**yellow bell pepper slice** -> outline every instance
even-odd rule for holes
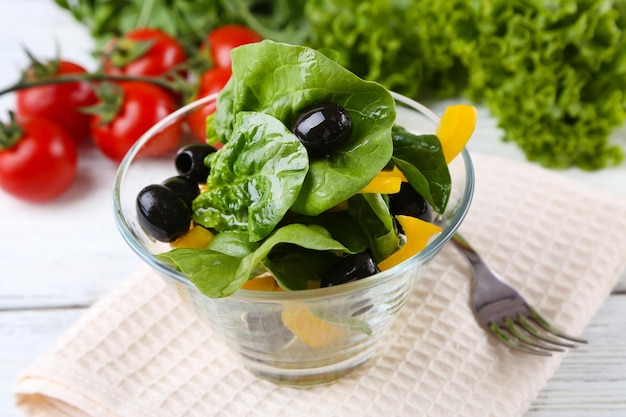
[[[194,226],[187,232],[172,242],[171,245],[176,248],[188,248],[201,249],[206,247],[212,240],[214,236],[212,232],[205,228],[201,226]]]
[[[435,133],[441,142],[446,163],[450,163],[462,150],[466,145],[475,129],[477,117],[477,111],[475,107],[467,104],[449,105],[445,110],[436,129]]]
[[[378,173],[360,192],[361,193],[395,194],[399,192],[401,187],[401,183],[408,181],[404,174],[396,167],[394,166],[392,170],[384,170]]]
[[[378,266],[381,272],[401,263],[417,253],[426,247],[431,237],[436,234],[441,232],[441,228],[433,224],[414,217],[402,215],[397,215],[396,218],[402,227],[406,236],[406,241],[404,245],[390,256],[379,263]]]
[[[312,347],[316,348],[325,346],[337,340],[343,336],[343,330],[338,326],[314,316],[306,306],[298,305],[294,305],[284,309],[281,314],[283,324],[303,342]]]
[[[400,191],[402,181],[400,177],[384,176],[376,176],[371,180],[369,184],[364,187],[359,193],[371,193],[390,194],[394,194]]]
[[[378,173],[377,176],[382,177],[399,177],[402,181],[403,182],[408,182],[408,180],[404,174],[397,166],[393,166],[393,170],[383,170]]]
[[[270,275],[262,275],[249,280],[243,284],[242,289],[262,291],[283,291],[278,284],[274,277]]]

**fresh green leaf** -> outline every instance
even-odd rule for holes
[[[174,249],[174,250],[161,254],[156,255],[158,259],[173,267],[183,273],[201,292],[210,297],[222,297],[232,294],[232,283],[236,281],[241,280],[237,273],[237,269],[241,262],[241,258],[227,255],[207,249]],[[245,280],[241,281],[242,286]]]
[[[250,241],[259,241],[271,233],[297,198],[308,170],[308,157],[306,151],[298,139],[281,122],[269,115],[261,113],[239,112],[234,120],[234,129],[230,141],[212,157],[210,174],[207,180],[207,190],[193,201],[193,220],[203,226],[221,231],[232,230],[248,232]]]
[[[236,257],[242,258],[257,249],[260,243],[256,242],[251,242],[247,233],[234,231],[226,231],[221,233],[216,234],[208,245],[208,249],[217,252]]]
[[[429,202],[435,211],[441,213],[445,210],[451,191],[451,178],[439,139],[434,135],[415,135],[409,132],[404,127],[394,126],[393,133],[394,148],[393,153],[393,162],[404,174],[413,188]]]
[[[352,218],[356,220],[364,234],[369,239],[369,247],[373,260],[378,263],[385,259],[398,249],[400,243],[398,234],[395,227],[395,223],[389,211],[388,205],[380,194],[369,193],[367,194],[357,194],[348,200],[348,212]]]
[[[333,238],[340,242],[353,252],[357,253],[366,251],[369,246],[368,238],[360,227],[358,221],[349,215],[347,211],[328,211],[314,217],[298,217],[295,222],[306,224],[316,224],[325,228]]]
[[[321,281],[323,274],[327,270],[341,258],[333,252],[329,251],[320,251],[304,248],[294,245],[277,245],[270,253],[264,261],[265,266],[269,269],[274,276],[281,287],[286,290],[304,290],[308,288],[309,281]]]

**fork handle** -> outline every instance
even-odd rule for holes
[[[458,232],[452,235],[451,241],[457,248],[461,250],[473,266],[474,266],[483,262],[478,254],[472,247]]]
[[[502,280],[498,276],[483,260],[470,244],[459,234],[455,233],[450,240],[460,251],[466,258],[469,262],[474,272],[473,277],[478,294],[494,293],[498,293],[502,295],[513,293],[516,291]],[[481,298],[479,294],[476,297]]]

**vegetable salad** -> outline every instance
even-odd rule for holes
[[[473,114],[460,147],[451,136],[459,137],[460,116],[447,111],[443,119],[448,121],[441,133],[444,143],[435,135],[415,135],[395,123],[395,102],[389,91],[377,83],[361,79],[330,58],[313,49],[265,40],[235,48],[232,53],[232,77],[217,98],[217,111],[207,119],[208,143],[224,145],[206,154],[205,165],[209,170],[203,190],[189,205],[193,227],[180,236],[170,236],[177,248],[157,256],[163,261],[182,272],[205,294],[212,297],[229,296],[257,276],[271,276],[282,290],[302,290],[320,286],[346,258],[365,253],[371,260],[358,260],[368,271],[366,276],[391,267],[413,255],[427,244],[429,238],[440,231],[438,227],[412,213],[391,212],[390,196],[399,194],[402,182],[430,210],[444,212],[451,189],[447,161],[462,149],[473,129],[475,109],[466,105],[465,113]],[[345,110],[350,119],[350,134],[328,155],[311,154],[301,139],[292,132],[301,114],[320,103],[331,103]],[[199,236],[203,244],[192,247],[179,243],[193,234]]]

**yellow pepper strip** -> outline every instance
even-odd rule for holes
[[[394,194],[400,191],[402,181],[400,177],[386,176],[377,176],[372,179],[369,184],[364,187],[359,193],[371,193],[390,194]]]
[[[170,244],[176,248],[190,248],[201,249],[206,247],[212,240],[214,235],[207,229],[201,226],[196,225],[187,232],[177,239]]]
[[[396,218],[402,227],[406,236],[406,243],[398,250],[378,264],[379,269],[382,271],[389,269],[408,259],[426,247],[431,236],[441,232],[441,228],[433,224],[414,217],[402,215],[397,215]]]
[[[281,317],[284,325],[302,341],[308,345],[315,348],[327,345],[335,341],[343,336],[343,332],[340,327],[314,316],[306,306],[296,305],[285,308],[282,312]]]
[[[376,175],[360,192],[361,193],[369,193],[392,194],[398,193],[400,191],[401,183],[408,181],[404,174],[396,167],[394,166],[392,170],[383,170]]]
[[[476,107],[467,104],[449,105],[445,110],[437,127],[435,133],[441,142],[446,163],[450,163],[462,150],[466,145],[474,131],[476,125],[477,115]]]
[[[400,178],[402,182],[408,182],[408,180],[404,174],[398,167],[394,165],[392,170],[384,170],[380,171],[377,175],[379,177],[398,177]]]
[[[282,291],[275,279],[270,275],[262,275],[249,280],[243,284],[242,289],[262,291]]]

